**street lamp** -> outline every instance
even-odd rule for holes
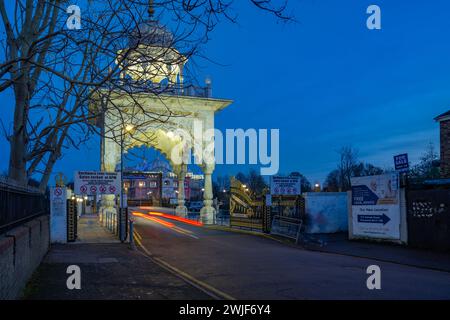
[[[120,198],[119,219],[120,225],[119,233],[121,242],[125,242],[124,235],[125,231],[123,225],[124,227],[123,220],[123,212],[124,206],[123,208],[124,198],[124,187],[123,178],[124,162],[123,164],[124,156],[124,139],[126,134],[129,133],[134,130],[134,126],[129,124],[127,125],[126,125],[121,135],[120,152],[121,162],[120,160],[121,165],[120,172],[121,183]]]

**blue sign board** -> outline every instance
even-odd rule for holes
[[[409,169],[409,165],[408,154],[401,154],[394,156],[394,158],[395,170],[398,171],[402,172],[410,170]]]

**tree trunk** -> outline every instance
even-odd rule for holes
[[[16,84],[15,93],[15,106],[13,135],[10,138],[10,150],[9,173],[9,177],[15,180],[22,185],[26,186],[28,182],[26,167],[26,153],[27,149],[26,132],[26,126],[28,98],[28,94],[27,85],[21,81],[20,83]]]

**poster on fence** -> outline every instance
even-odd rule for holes
[[[373,176],[359,177],[355,177],[351,179],[352,198],[352,215],[353,235],[356,236],[380,239],[387,239],[400,240],[400,208],[399,179],[397,173]]]

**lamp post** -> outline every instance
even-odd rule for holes
[[[121,184],[120,197],[119,220],[119,237],[121,242],[125,242],[125,226],[127,222],[126,219],[123,222],[124,202],[124,188],[123,175],[124,165],[123,161],[124,157],[124,139],[126,134],[130,132],[134,129],[134,126],[130,125],[126,125],[121,135],[120,154],[120,176]]]

